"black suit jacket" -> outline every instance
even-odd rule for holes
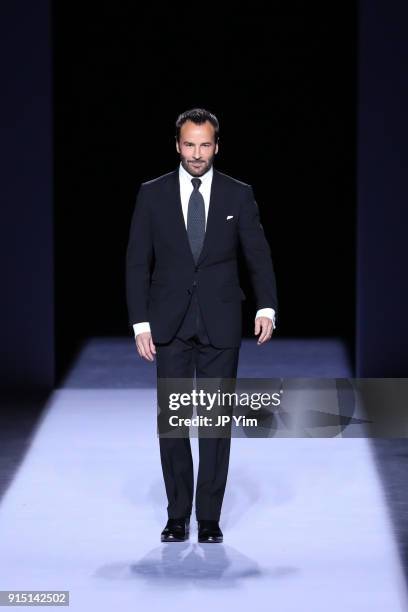
[[[277,295],[274,271],[269,247],[260,221],[258,206],[251,186],[213,169],[213,174],[205,238],[201,254],[196,265],[191,251],[181,205],[179,178],[179,168],[153,180],[142,183],[138,192],[130,228],[126,259],[126,292],[130,326],[138,322],[149,321],[153,342],[162,343],[170,341],[175,333],[187,308],[193,286],[196,290],[207,332],[212,344],[219,348],[240,346],[242,333],[242,300],[246,298],[240,286],[237,261],[238,243],[241,244],[255,293],[257,309],[271,307],[277,311]]]

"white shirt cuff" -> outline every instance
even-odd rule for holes
[[[274,329],[276,328],[275,315],[275,310],[272,308],[262,308],[257,311],[255,318],[263,316],[270,318],[272,320]],[[151,331],[150,326],[148,322],[141,322],[139,323],[133,324],[133,328],[135,337],[140,333],[149,332]]]
[[[273,329],[277,328],[276,327],[275,316],[275,310],[272,308],[261,308],[263,309],[259,309],[256,313],[255,318],[263,316],[267,317],[271,319],[273,323]]]
[[[133,328],[135,337],[139,334],[145,332],[149,332],[151,331],[150,327],[149,322],[142,322],[134,324],[133,323]]]

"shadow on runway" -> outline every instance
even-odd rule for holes
[[[141,579],[148,585],[155,586],[164,584],[168,587],[185,588],[189,585],[196,587],[226,589],[237,588],[240,582],[249,579],[281,578],[289,576],[298,572],[297,568],[287,567],[263,568],[256,562],[232,547],[218,544],[203,544],[186,542],[178,543],[164,544],[153,549],[137,562],[112,564],[100,568],[93,576],[109,580],[124,580]]]

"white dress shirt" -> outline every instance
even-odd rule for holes
[[[181,198],[182,210],[186,228],[187,228],[187,221],[188,205],[191,194],[194,188],[190,180],[194,177],[188,173],[180,162],[179,171],[180,195]],[[199,177],[201,179],[201,183],[199,189],[202,196],[203,196],[205,208],[205,225],[207,225],[208,212],[210,199],[211,188],[213,173],[213,167],[211,167],[206,173]],[[275,310],[272,308],[261,308],[256,313],[255,318],[263,316],[270,318],[273,323],[273,327],[275,330]],[[150,332],[150,327],[149,322],[141,322],[133,324],[135,338],[138,334],[145,332]]]

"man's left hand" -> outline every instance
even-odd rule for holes
[[[272,336],[273,330],[273,325],[272,320],[268,317],[262,316],[255,319],[255,328],[254,335],[258,335],[261,331],[261,334],[257,343],[258,345],[263,343],[269,341]]]

